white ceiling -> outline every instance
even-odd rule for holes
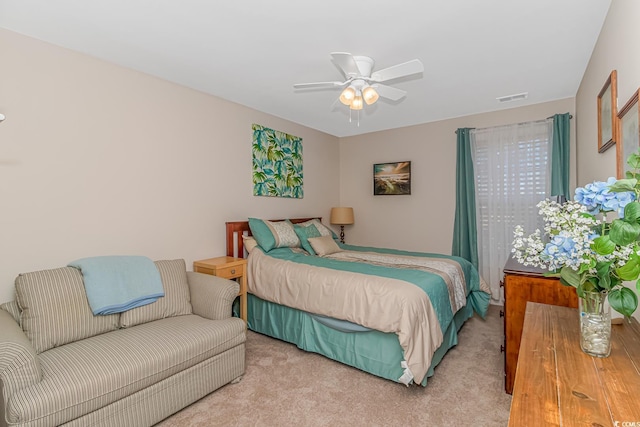
[[[11,30],[157,76],[340,137],[424,123],[443,119],[543,102],[575,96],[610,4],[611,0],[401,0],[329,0],[319,1],[271,0],[218,1],[204,0],[0,0],[0,26]],[[355,114],[349,124],[349,108],[336,102],[340,90],[293,90],[293,83],[342,80],[341,72],[331,61],[330,53],[337,51],[369,56],[377,61],[373,71],[418,58],[426,67],[423,74],[386,83],[409,92],[407,97],[397,103],[381,100],[361,111],[358,127]],[[529,92],[528,99],[500,104],[495,98],[522,92]]]

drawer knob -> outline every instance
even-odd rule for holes
[[[503,310],[500,310],[499,315],[500,317],[504,317],[505,313]]]
[[[505,352],[505,347],[506,346],[502,345],[500,347],[500,352],[503,353]]]
[[[504,282],[502,281],[499,282],[499,287],[504,287]]]
[[[235,268],[234,270],[233,268],[231,271],[231,274],[235,274],[236,272]]]

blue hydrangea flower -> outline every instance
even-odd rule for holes
[[[608,199],[603,204],[603,210],[617,211],[619,217],[622,218],[624,217],[624,209],[626,205],[635,200],[635,194],[632,192],[621,192],[617,193],[609,193],[616,195]]]
[[[575,247],[575,243],[568,232],[562,231],[557,235],[553,236],[550,242],[546,244],[545,248],[540,257],[548,261],[569,258]]]
[[[617,179],[610,177],[606,182],[598,181],[588,184],[584,187],[577,187],[575,193],[575,200],[588,208],[590,214],[595,215],[600,212],[606,212],[617,211],[619,217],[623,217],[624,213],[624,207],[629,203],[635,200],[635,194],[632,192],[610,192],[609,190],[612,185],[616,183]]]
[[[576,188],[574,197],[577,202],[587,207],[590,213],[595,215],[600,211],[600,200],[598,200],[598,196],[604,191],[608,190],[608,187],[605,182],[598,181],[585,185],[585,187]]]

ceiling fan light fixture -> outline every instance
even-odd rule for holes
[[[363,99],[361,95],[359,93],[358,96],[357,94],[351,103],[350,108],[350,109],[355,110],[362,110],[363,108]]]
[[[370,105],[374,103],[378,100],[379,96],[377,92],[373,87],[369,86],[368,86],[362,91],[362,96],[367,105]]]
[[[339,98],[341,102],[345,105],[350,106],[354,100],[356,96],[356,92],[354,88],[350,86],[343,90]]]

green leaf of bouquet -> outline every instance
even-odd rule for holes
[[[615,272],[618,277],[623,280],[628,281],[633,280],[637,280],[640,275],[640,265],[638,262],[637,257],[633,257],[628,260],[622,267],[616,268]]]
[[[613,261],[608,261],[606,262],[600,262],[596,264],[596,271],[598,272],[598,276],[606,274],[611,276],[611,264],[613,264]]]
[[[611,284],[610,289],[614,289],[618,286],[622,284],[622,280],[615,276],[611,276],[610,278],[611,280]]]
[[[612,285],[611,276],[607,274],[607,275],[598,276],[598,286],[600,289],[609,290],[612,288],[611,283]]]
[[[598,278],[598,285],[602,288],[607,289],[611,289],[612,285],[611,270],[612,261],[608,262],[603,262],[597,263],[596,270]]]
[[[637,222],[640,217],[640,202],[635,201],[626,205],[624,209],[624,220],[627,222]]]
[[[543,274],[544,277],[557,278],[561,277],[560,276],[560,272],[558,271],[545,271]]]
[[[640,156],[636,153],[632,153],[627,159],[627,164],[633,169],[640,169]]]
[[[613,309],[627,317],[629,317],[636,311],[638,304],[638,299],[636,294],[630,289],[622,286],[621,288],[610,291],[608,295],[608,299],[610,304]]]
[[[626,246],[637,240],[638,236],[640,236],[640,224],[636,223],[637,222],[631,223],[618,219],[614,219],[611,224],[611,228],[609,234],[611,241],[621,246]]]
[[[584,273],[589,271],[589,270],[595,266],[596,265],[591,265],[591,261],[589,264],[581,263],[577,271],[578,275],[580,275],[580,276]]]
[[[626,178],[624,179],[617,180],[614,184],[609,187],[609,191],[614,192],[619,192],[634,191],[634,190],[638,180]]]
[[[561,270],[561,277],[567,284],[576,288],[581,285],[581,277],[579,273],[570,267],[563,267]]]
[[[614,252],[616,245],[611,239],[609,235],[605,235],[597,238],[593,240],[592,248],[597,254],[602,255],[608,255]]]

